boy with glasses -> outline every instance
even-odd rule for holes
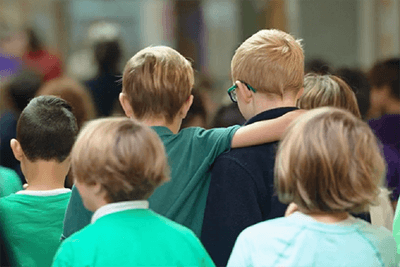
[[[165,146],[171,171],[171,181],[157,188],[149,199],[150,208],[160,214],[193,230],[198,237],[200,236],[209,183],[209,170],[216,157],[232,147],[239,147],[255,145],[279,139],[287,125],[300,114],[295,112],[281,118],[267,122],[262,122],[244,127],[236,126],[206,130],[197,126],[179,130],[183,119],[186,115],[192,103],[193,99],[191,92],[194,82],[193,70],[189,61],[171,47],[159,46],[146,48],[140,51],[127,62],[123,75],[123,88],[119,99],[127,117],[133,118],[151,127],[159,135]],[[65,218],[63,238],[67,237],[89,224],[92,213],[84,208],[80,195],[74,187]]]
[[[214,163],[211,173],[211,181],[205,211],[201,238],[204,245],[217,266],[226,266],[227,262],[235,241],[240,232],[249,226],[265,220],[283,216],[287,206],[282,204],[274,194],[273,181],[273,174],[275,154],[277,142],[272,142],[263,145],[234,149],[219,156]],[[296,110],[296,102],[303,90],[304,66],[304,55],[300,43],[287,33],[277,30],[261,30],[246,40],[236,51],[231,63],[232,80],[236,83],[228,91],[232,101],[237,103],[242,114],[247,121],[245,126],[278,118],[291,111]]]

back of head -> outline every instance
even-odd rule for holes
[[[191,63],[175,50],[171,48],[163,46],[147,47],[140,51],[128,61],[125,67],[123,75],[123,91],[127,96],[133,110],[135,117],[140,120],[151,117],[163,117],[170,123],[172,122],[185,102],[190,96],[192,88],[194,84],[194,75]]]
[[[304,57],[302,48],[299,40],[295,40],[292,36],[279,30],[272,29],[270,30],[261,30],[243,42],[236,51],[231,62],[231,66],[232,78],[234,82],[238,80],[245,82],[255,88],[259,92],[275,95],[282,97],[288,93],[296,94],[302,88],[304,73]]]
[[[73,175],[77,181],[89,184],[99,183],[106,192],[108,203],[123,201],[146,199],[150,196],[157,186],[169,179],[168,170],[168,165],[163,145],[156,133],[146,126],[131,119],[127,118],[105,118],[95,120],[90,122],[84,127],[79,135],[72,151],[72,167]]]
[[[386,86],[390,87],[390,92],[392,97],[400,101],[400,58],[393,58],[383,61],[381,61],[374,65],[369,74],[369,79],[372,87],[379,88]]]
[[[14,77],[12,79],[6,87],[8,94],[11,99],[12,104],[13,108],[20,112],[28,105],[29,101],[33,98],[40,87],[42,83],[41,78],[35,72],[28,70],[23,70]]]
[[[275,182],[280,200],[285,203],[295,202],[300,208],[307,211],[328,212],[356,212],[364,210],[368,204],[374,204],[379,193],[379,184],[384,175],[385,169],[385,162],[381,155],[376,138],[367,124],[345,110],[329,107],[324,107],[310,111],[291,124],[285,133],[277,153],[275,169]]]
[[[332,75],[321,75],[313,73],[305,75],[304,82],[304,92],[298,101],[298,106],[302,109],[315,109],[313,108],[328,106],[340,108],[347,110],[357,117],[361,117],[357,102],[356,96],[352,90],[343,80],[336,76]]]
[[[99,72],[104,73],[120,74],[120,70],[118,69],[120,61],[122,54],[122,50],[119,41],[115,40],[105,40],[99,41],[94,45],[94,51],[95,59],[99,69]]]
[[[366,76],[362,71],[358,69],[346,68],[341,68],[336,71],[336,75],[345,81],[351,88],[354,91],[360,111],[362,117],[365,118],[370,107],[370,85],[368,80]]]
[[[65,100],[72,105],[72,111],[76,118],[79,130],[82,127],[83,123],[94,118],[95,118],[95,109],[92,97],[83,85],[76,81],[69,78],[63,77],[54,79],[46,83],[41,87],[37,93],[37,95],[51,95],[59,97]]]
[[[71,106],[65,101],[59,98],[52,96],[40,96],[31,100],[27,106],[22,112],[18,121],[17,128],[17,139],[21,146],[24,153],[29,160],[33,162],[37,160],[44,160],[48,161],[55,160],[62,163],[69,155],[75,140],[78,130],[75,117],[71,111]]]

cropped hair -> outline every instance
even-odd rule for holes
[[[339,77],[332,75],[322,75],[314,73],[310,73],[305,76],[304,81],[304,91],[298,102],[298,106],[302,109],[313,109],[319,107],[328,106],[340,108],[350,111],[354,115],[359,118],[361,118],[360,112],[355,94],[351,88]]]
[[[45,83],[39,90],[36,95],[53,95],[61,98],[67,101],[72,107],[72,111],[75,116],[77,120],[79,130],[86,121],[94,119],[96,115],[93,99],[90,93],[82,84],[70,78],[64,77],[60,77],[62,78],[57,78]]]
[[[71,106],[64,100],[53,96],[40,96],[33,98],[22,112],[17,123],[17,139],[21,146],[24,153],[29,160],[33,162],[37,160],[47,160],[45,161],[55,160],[62,163],[69,155],[78,133],[78,129],[75,116],[73,115]]]
[[[317,212],[357,212],[364,211],[371,204],[376,204],[380,183],[385,173],[385,163],[378,146],[377,139],[367,124],[347,111],[331,107],[325,107],[311,110],[291,124],[285,133],[279,147],[276,158],[275,171],[275,185],[280,201],[284,203],[294,202],[302,210]]]
[[[99,183],[106,192],[106,201],[110,203],[124,201],[147,199],[152,194],[156,187],[169,180],[169,170],[164,147],[158,136],[154,131],[140,123],[128,118],[103,118],[89,122],[81,131],[71,153],[72,157],[72,169],[73,175],[77,181],[90,185]]]
[[[239,80],[247,83],[260,92],[279,96],[281,99],[287,92],[296,93],[303,87],[304,69],[304,55],[300,40],[295,40],[293,36],[282,31],[274,29],[268,30],[261,30],[253,35],[242,43],[236,51],[231,62],[232,82]]]
[[[382,61],[375,64],[369,73],[369,79],[372,86],[379,88],[383,86],[389,86],[390,90],[391,96],[399,100],[400,100],[400,58],[393,58]]]
[[[151,117],[164,117],[168,123],[172,122],[185,102],[190,96],[192,88],[194,84],[194,75],[191,63],[175,50],[165,46],[156,46],[154,47],[148,47],[140,51],[128,61],[125,67],[123,75],[123,92],[127,95],[135,117],[140,120]]]

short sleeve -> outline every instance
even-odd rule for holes
[[[249,250],[248,252],[249,247],[246,241],[246,238],[244,233],[242,232],[238,237],[235,244],[227,264],[227,267],[233,267],[248,266],[252,266],[251,262],[249,262]]]
[[[75,266],[74,261],[73,248],[71,243],[67,241],[65,241],[65,242],[61,244],[54,257],[52,265],[54,267],[64,267]]]
[[[240,127],[239,125],[234,125],[236,126],[232,126],[225,128],[216,128],[207,130],[200,128],[198,128],[193,139],[200,143],[198,143],[197,147],[202,148],[202,151],[206,151],[211,154],[210,156],[214,159],[224,152],[230,150],[233,136]]]

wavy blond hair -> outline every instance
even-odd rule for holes
[[[375,204],[380,191],[378,186],[385,173],[385,163],[378,146],[377,139],[367,124],[349,112],[344,110],[330,107],[325,107],[311,110],[291,124],[281,141],[276,158],[275,173],[275,183],[280,201],[284,203],[294,202],[302,209],[309,211],[332,212],[357,212],[365,210],[369,204]]]
[[[302,109],[313,109],[318,107],[329,106],[340,108],[350,111],[354,115],[361,119],[361,115],[355,94],[348,84],[340,78],[333,75],[322,75],[314,73],[310,73],[305,76],[304,81],[304,91],[298,102],[298,106]]]
[[[166,156],[163,144],[155,132],[148,127],[140,123],[128,118],[104,118],[91,121],[83,128],[71,152],[72,160],[71,160],[73,175],[77,181],[89,184],[100,183],[107,193],[107,199],[108,203],[123,201],[147,199],[158,186],[169,179],[169,170]]]

